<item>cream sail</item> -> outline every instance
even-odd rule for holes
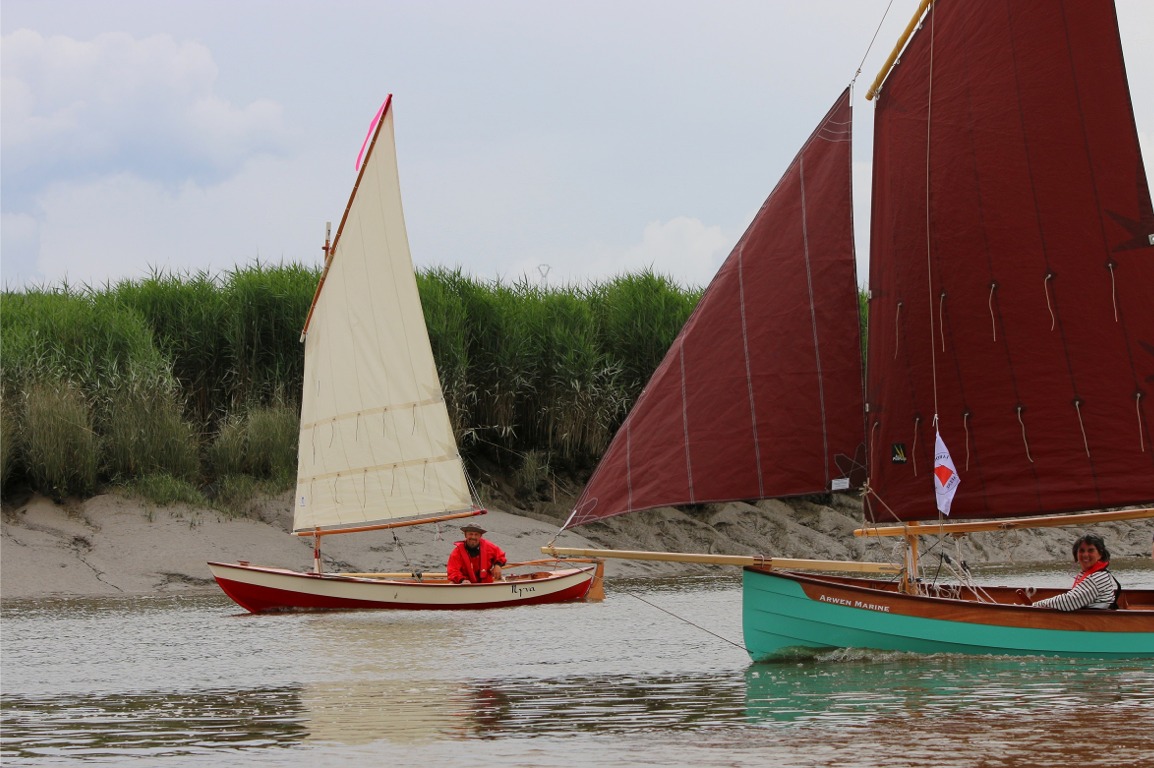
[[[463,511],[475,508],[448,415],[425,324],[404,224],[395,149],[393,110],[386,108],[328,257],[328,268],[305,332],[305,365],[294,530],[303,531]]]
[[[325,246],[326,262],[303,332],[305,362],[294,525],[296,535],[313,539],[313,570],[301,571],[240,563],[208,563],[219,585],[237,604],[250,611],[381,609],[476,609],[563,602],[600,597],[600,564],[544,569],[556,560],[507,563],[507,569],[531,567],[486,583],[451,583],[446,575],[408,566],[410,572],[322,573],[321,538],[330,535],[371,535],[371,531],[487,514],[474,497],[454,437],[427,330],[405,230],[394,141],[392,96],[383,104],[367,154],[334,241]]]

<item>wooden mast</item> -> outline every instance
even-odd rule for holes
[[[903,33],[872,84],[866,94],[866,99],[871,100],[876,96],[903,48],[925,13],[935,0],[922,0],[916,12]]]

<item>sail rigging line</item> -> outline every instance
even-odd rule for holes
[[[997,329],[996,315],[994,308],[994,300],[997,287],[997,281],[992,281],[990,285],[990,289],[988,301],[988,306],[991,318],[992,341],[997,342],[996,327]]]
[[[1051,318],[1051,326],[1050,330],[1053,331],[1056,323],[1056,319],[1051,301],[1050,286],[1050,281],[1053,279],[1054,275],[1052,271],[1047,273],[1044,279],[1044,285],[1043,285],[1046,302]]]
[[[914,424],[913,439],[910,454],[911,463],[914,477],[918,477],[917,464],[917,450],[918,438],[920,431],[921,416],[919,415],[914,418]],[[937,418],[935,413],[935,423]]]
[[[894,351],[893,360],[897,359],[900,346],[900,327],[901,311],[903,304],[903,302],[899,300],[896,304],[895,309],[895,330]]]
[[[872,37],[849,85],[850,85],[851,91],[855,83],[863,68],[866,61],[890,11],[892,9],[894,0],[890,0],[884,12]]]
[[[1016,409],[1017,415],[1021,429],[1021,433],[1026,453],[1027,458],[1032,464],[1034,462],[1030,453],[1026,429],[1022,415],[1025,407],[1018,405]]]
[[[1085,449],[1087,458],[1090,458],[1090,450],[1087,436],[1080,407],[1082,403],[1082,399],[1076,397],[1073,402],[1075,408],[1077,412],[1079,423],[1081,430]]]
[[[960,596],[962,586],[970,589],[975,601],[981,603],[996,603],[997,601],[990,595],[988,591],[974,581],[971,570],[964,560],[959,559],[956,564],[949,554],[943,551],[939,553],[939,574],[943,563],[958,584],[954,588],[957,592],[955,599],[965,599]],[[934,575],[934,583],[939,575]]]
[[[941,351],[944,353],[946,349],[944,333],[944,305],[946,297],[946,291],[942,290],[939,295],[938,324],[939,335],[941,346]]]
[[[743,651],[747,651],[744,645],[737,643],[690,620],[649,601],[637,594],[629,591],[624,591],[624,593],[656,609],[665,613],[674,618],[703,631]]]
[[[1140,441],[1140,452],[1145,452],[1144,437],[1141,408],[1142,391],[1135,392],[1136,413],[1138,424],[1138,429]]]
[[[867,502],[871,499],[876,500],[879,505],[900,525],[904,528],[908,528],[908,523],[902,520],[898,514],[894,512],[890,506],[867,483],[861,491]],[[869,535],[869,531],[876,529],[876,523],[872,528],[868,528],[863,524],[859,530],[866,531],[865,535]],[[858,535],[856,531],[854,535]]]
[[[931,371],[934,415],[933,422],[936,430],[939,411],[937,357],[934,340],[936,330],[932,306],[934,273],[933,266],[931,187],[931,167],[933,114],[935,31],[935,13],[932,7],[928,11],[929,29],[929,44],[925,127],[926,125],[925,140],[925,250],[929,314],[930,365]]]
[[[965,434],[966,467],[967,471],[970,469],[970,426],[969,422],[971,415],[970,411],[968,409],[963,412],[963,426]]]
[[[1119,321],[1116,290],[1116,284],[1114,270],[1114,264],[1113,260],[1108,260],[1106,266],[1110,273],[1111,291],[1111,295],[1115,322],[1118,323]]]

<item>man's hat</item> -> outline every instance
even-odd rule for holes
[[[486,529],[483,528],[478,525],[471,523],[460,528],[462,532],[476,532],[482,534],[487,533]]]

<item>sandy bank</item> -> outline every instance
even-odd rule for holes
[[[208,560],[242,561],[307,570],[312,564],[311,542],[291,535],[291,497],[287,495],[254,503],[245,518],[232,518],[213,511],[182,506],[157,507],[112,494],[60,506],[43,496],[4,506],[0,542],[0,594],[5,600],[58,596],[144,595],[216,589],[205,564]],[[861,522],[860,506],[850,500],[837,500],[829,507],[803,501],[716,505],[690,512],[662,509],[591,524],[557,538],[557,545],[829,559],[891,560],[896,553],[895,540],[864,542],[851,534]],[[456,525],[444,524],[439,532],[433,525],[327,539],[323,549],[326,570],[443,570],[445,559],[459,532]],[[944,545],[951,556],[975,563],[1022,563],[1065,561],[1077,529],[1041,529],[950,538]],[[528,509],[493,509],[480,521],[514,561],[541,558],[539,548],[555,535],[566,512],[565,500]],[[1116,557],[1150,556],[1154,520],[1093,526],[1093,531],[1104,536]],[[607,564],[607,577],[710,572],[718,567],[610,560]]]

